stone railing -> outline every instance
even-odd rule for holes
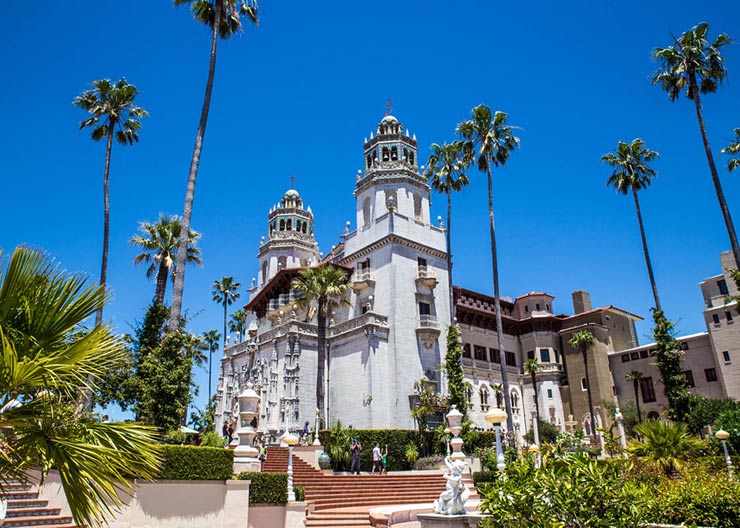
[[[435,279],[436,275],[432,269],[430,269],[426,266],[418,266],[417,275],[417,279]]]
[[[420,328],[439,329],[440,324],[436,316],[432,315],[420,315],[417,322],[417,327]]]
[[[337,337],[344,334],[350,333],[355,330],[365,327],[386,328],[388,327],[388,318],[382,315],[377,314],[373,312],[368,312],[360,316],[338,324],[333,326],[328,329],[327,337]]]

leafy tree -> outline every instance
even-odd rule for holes
[[[735,128],[734,133],[735,137],[729,145],[721,150],[722,153],[730,155],[731,157],[728,161],[728,171],[731,172],[740,167],[740,145],[740,128]]]
[[[227,307],[233,303],[236,299],[240,297],[238,290],[240,287],[240,283],[236,282],[233,277],[229,276],[227,277],[223,277],[219,280],[214,281],[213,285],[212,294],[213,300],[218,303],[222,304],[223,308],[223,322],[224,350],[226,346],[227,326]]]
[[[510,397],[510,389],[505,358],[504,338],[501,314],[496,236],[495,230],[493,200],[492,167],[505,166],[511,152],[519,147],[519,139],[513,135],[512,128],[506,123],[507,113],[496,111],[493,115],[490,108],[485,105],[479,105],[472,109],[472,119],[459,124],[456,130],[465,141],[465,149],[476,156],[478,169],[487,174],[489,224],[496,324],[502,381],[504,388],[504,398],[508,424],[513,424],[513,418]]]
[[[161,214],[157,223],[141,222],[139,229],[142,235],[134,235],[130,240],[130,244],[141,248],[145,251],[135,257],[134,264],[144,263],[149,264],[146,273],[147,278],[151,278],[156,272],[156,283],[154,303],[160,305],[164,303],[167,281],[171,270],[174,278],[176,271],[173,267],[175,262],[174,258],[176,254],[181,223],[180,218],[174,214],[168,218]],[[202,265],[201,253],[196,243],[202,234],[190,229],[186,262]]]
[[[737,401],[730,398],[721,399],[711,398],[696,394],[689,395],[689,412],[685,417],[685,422],[689,431],[693,434],[702,435],[705,426],[715,424],[723,413],[728,412],[740,411],[740,405]]]
[[[540,416],[539,400],[538,395],[538,387],[536,377],[537,373],[542,370],[542,365],[534,358],[527,360],[524,366],[524,370],[530,377],[533,386],[535,406],[536,410],[536,417],[538,425],[542,423]],[[538,446],[541,442],[542,433],[538,431],[538,437],[534,439]]]
[[[186,256],[189,237],[196,182],[210,106],[215,74],[218,39],[226,40],[242,31],[241,17],[244,16],[256,26],[258,22],[258,12],[256,0],[242,0],[237,7],[235,0],[173,0],[174,7],[189,5],[195,21],[207,25],[211,30],[211,40],[208,75],[202,108],[189,170],[176,263],[176,268],[181,271],[176,275],[173,288],[172,307],[168,328],[171,332],[179,327],[182,309]]]
[[[693,458],[706,445],[703,441],[688,433],[685,423],[671,422],[659,420],[648,420],[635,428],[635,432],[640,436],[640,440],[633,439],[628,444],[628,451],[632,454],[642,458],[648,464],[659,468],[669,475],[681,470],[685,462]]]
[[[447,380],[449,400],[449,405],[456,405],[458,410],[465,415],[467,411],[467,406],[461,358],[462,352],[459,327],[455,325],[448,326],[447,343],[447,352],[446,352],[444,369]]]
[[[667,413],[670,418],[677,421],[683,421],[689,410],[689,393],[687,389],[687,380],[682,371],[681,360],[683,353],[680,348],[680,344],[674,337],[674,324],[665,317],[662,311],[654,310],[653,315],[655,325],[653,331],[653,338],[656,343],[655,363],[659,370],[664,388],[664,393],[668,401],[669,406]]]
[[[110,223],[109,180],[111,155],[114,136],[119,144],[132,145],[139,140],[138,132],[141,128],[140,119],[148,116],[148,112],[134,104],[138,91],[136,87],[123,79],[114,84],[108,79],[93,81],[94,90],[87,90],[74,99],[73,104],[91,115],[80,123],[80,129],[91,127],[92,131],[91,137],[95,141],[107,138],[103,186],[104,207],[103,244],[100,284],[105,287],[107,276]],[[95,325],[99,326],[102,322],[102,303],[96,314]]]
[[[649,255],[642,216],[637,192],[648,187],[657,173],[649,166],[649,162],[659,157],[659,153],[649,150],[642,139],[637,138],[630,143],[619,141],[617,149],[612,153],[608,153],[602,156],[601,160],[615,168],[607,182],[607,186],[612,186],[620,193],[625,195],[631,192],[634,200],[646,264],[656,307],[658,311],[662,309],[654,276],[651,260]]]
[[[460,191],[470,183],[465,171],[472,161],[471,150],[465,149],[463,141],[454,141],[453,143],[440,145],[433,143],[431,147],[433,152],[427,163],[427,169],[424,174],[430,185],[436,191],[447,196],[447,213],[446,236],[448,259],[448,282],[450,290],[450,312],[451,324],[455,323],[455,311],[452,274],[451,216],[451,193]]]
[[[671,101],[677,100],[684,89],[686,97],[694,102],[699,127],[713,183],[730,241],[737,269],[740,269],[740,248],[732,219],[724,195],[705,127],[700,96],[706,94],[714,93],[727,76],[727,71],[724,65],[724,58],[721,53],[722,48],[732,42],[728,34],[721,34],[710,44],[707,35],[709,26],[706,22],[702,22],[677,38],[672,46],[654,49],[653,57],[661,63],[661,67],[651,81],[667,92]]]
[[[580,349],[583,359],[586,383],[589,411],[591,419],[592,440],[597,443],[596,426],[596,418],[593,405],[592,395],[588,367],[588,353],[595,341],[594,335],[589,330],[581,330],[574,333],[569,340],[569,344],[575,349]]]
[[[190,423],[195,430],[203,430],[203,432],[208,432],[215,431],[215,414],[217,403],[217,398],[209,398],[204,409],[203,410],[196,408],[191,414]]]
[[[634,370],[629,372],[625,374],[625,379],[632,382],[635,398],[635,403],[637,411],[638,418],[638,422],[642,422],[642,421],[639,403],[639,383],[643,376],[642,372]]]
[[[90,381],[116,365],[124,354],[124,346],[106,324],[83,327],[84,321],[104,305],[108,298],[105,287],[89,285],[86,277],[62,271],[47,254],[19,246],[13,253],[0,276],[0,400],[4,405],[14,399],[21,404],[8,406],[0,416],[0,494],[10,480],[27,478],[27,471],[38,468],[44,477],[52,467],[58,470],[64,491],[76,524],[94,527],[107,526],[114,512],[122,505],[121,494],[133,491],[132,474],[145,479],[154,478],[158,472],[159,458],[154,429],[137,424],[96,422],[80,415],[80,409],[75,407],[75,395],[79,387],[95,388]]]
[[[538,419],[538,425],[539,439],[535,442],[534,433],[534,428],[531,428],[522,438],[529,443],[536,443],[540,444],[541,442],[552,443],[556,442],[559,434],[558,428],[549,422],[544,420]]]
[[[299,272],[299,276],[292,280],[291,288],[296,289],[304,295],[303,303],[315,302],[317,306],[317,378],[316,395],[317,405],[323,417],[325,408],[324,392],[326,361],[326,333],[327,315],[332,307],[338,303],[349,304],[344,298],[349,293],[348,273],[345,269],[329,264],[325,264],[317,267],[304,269]]]
[[[217,331],[213,329],[203,333],[203,339],[206,345],[206,349],[209,353],[208,357],[209,371],[209,402],[212,397],[212,356],[214,352],[218,350],[219,342],[221,335]]]
[[[234,332],[238,334],[240,341],[244,336],[244,332],[246,328],[246,324],[248,316],[248,314],[245,310],[241,309],[233,313],[229,322],[229,331]]]
[[[730,448],[731,453],[736,454],[740,453],[740,409],[736,407],[723,410],[716,419],[714,423],[715,430],[723,429],[728,432],[730,436],[727,441]]]

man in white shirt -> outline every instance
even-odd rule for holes
[[[371,473],[375,473],[376,468],[379,474],[381,470],[381,451],[378,443],[377,442],[372,452],[373,460],[373,467]]]

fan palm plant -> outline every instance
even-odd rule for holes
[[[108,300],[104,286],[90,285],[85,277],[61,271],[47,254],[21,247],[13,252],[0,278],[0,403],[15,398],[20,403],[0,414],[0,492],[13,479],[25,480],[28,469],[41,469],[42,478],[52,468],[57,469],[75,524],[93,527],[106,526],[112,515],[122,504],[121,493],[133,492],[132,475],[147,479],[156,477],[159,459],[155,429],[132,423],[100,423],[80,416],[79,408],[75,409],[75,395],[80,386],[93,390],[90,380],[115,367],[125,356],[125,345],[111,331],[107,324],[85,328],[82,324]]]
[[[638,371],[630,371],[625,375],[625,379],[632,382],[635,397],[636,407],[638,419],[638,424],[642,422],[640,405],[639,398],[639,383],[643,376],[642,372]]]
[[[211,401],[212,395],[212,356],[214,352],[218,350],[219,342],[221,335],[214,329],[213,329],[203,333],[202,338],[206,346],[206,350],[208,351],[209,377],[209,401]]]
[[[652,151],[645,146],[645,142],[638,138],[629,143],[619,141],[617,149],[612,153],[607,153],[601,157],[601,161],[610,165],[615,168],[607,182],[607,186],[612,186],[621,194],[632,194],[634,201],[647,269],[653,293],[656,310],[662,310],[647,244],[644,226],[637,192],[648,187],[653,179],[657,174],[653,168],[649,166],[649,162],[659,157],[659,153]]]
[[[465,171],[471,162],[471,150],[465,149],[463,141],[454,141],[453,143],[440,145],[433,143],[431,147],[433,151],[427,162],[427,169],[424,174],[432,188],[436,191],[446,195],[447,201],[447,212],[446,239],[448,258],[448,280],[450,295],[450,321],[454,322],[455,312],[452,276],[451,216],[451,198],[452,192],[459,192],[470,183]]]
[[[130,244],[145,250],[134,258],[134,264],[149,263],[146,273],[147,278],[151,278],[156,272],[156,281],[154,303],[160,305],[164,304],[168,276],[172,270],[173,279],[176,272],[174,267],[181,224],[180,218],[176,215],[168,217],[160,213],[159,219],[156,223],[142,222],[139,228],[141,235],[134,235],[130,240]],[[201,234],[190,229],[187,251],[186,262],[202,265],[200,249],[196,246]]]
[[[332,306],[339,303],[349,305],[345,298],[349,291],[348,279],[350,273],[342,268],[329,264],[325,264],[317,267],[304,269],[299,272],[299,276],[292,280],[291,288],[297,290],[304,295],[303,303],[315,302],[317,307],[316,315],[317,319],[317,368],[316,395],[317,407],[323,417],[325,409],[325,397],[324,390],[326,365],[327,361],[326,352],[326,330],[327,316]]]
[[[168,327],[171,332],[179,327],[182,308],[186,257],[197,177],[210,106],[215,74],[218,39],[226,40],[242,31],[242,17],[246,16],[255,26],[258,22],[257,0],[242,0],[237,7],[236,0],[173,0],[174,7],[189,5],[194,19],[198,22],[207,25],[211,30],[211,40],[208,75],[198,128],[188,176],[178,249],[176,268],[181,271],[175,277],[170,318]]]
[[[489,224],[496,324],[502,381],[504,388],[504,399],[508,423],[513,425],[513,418],[510,397],[510,391],[506,365],[499,290],[499,280],[496,237],[494,218],[492,168],[505,165],[512,151],[519,147],[519,139],[513,135],[512,127],[507,124],[507,113],[497,111],[492,114],[490,108],[485,105],[479,105],[472,109],[472,119],[459,124],[456,130],[465,141],[465,149],[471,152],[471,158],[477,155],[477,163],[478,169],[487,174]]]
[[[233,303],[236,299],[240,297],[238,290],[240,287],[240,283],[236,282],[233,277],[229,276],[227,277],[223,277],[219,280],[215,280],[213,284],[212,297],[215,302],[222,304],[223,308],[223,324],[224,350],[226,345],[227,327],[227,307]]]
[[[233,313],[229,322],[229,331],[234,332],[238,334],[240,341],[244,336],[244,332],[246,328],[246,324],[248,316],[248,314],[245,310],[241,309]]]
[[[721,150],[722,153],[730,155],[731,157],[728,162],[728,171],[731,172],[740,167],[740,145],[740,128],[736,128],[734,131],[734,137],[731,143],[726,147]]]
[[[532,358],[527,361],[524,366],[525,372],[530,375],[534,393],[534,399],[535,403],[537,424],[540,424],[540,414],[537,379],[536,378],[537,373],[541,371],[543,367],[535,358]],[[539,428],[537,428],[537,438],[534,439],[536,443],[540,445]]]
[[[581,351],[583,360],[586,384],[588,402],[591,424],[591,430],[594,443],[597,443],[596,427],[597,423],[594,411],[588,364],[588,353],[595,341],[594,335],[589,330],[579,330],[574,333],[568,342],[573,348]]]
[[[684,423],[655,420],[650,420],[635,427],[635,432],[640,436],[641,440],[630,440],[627,448],[630,453],[639,457],[649,464],[659,468],[669,475],[681,470],[685,462],[695,456],[705,446],[705,442],[689,434]]]
[[[674,45],[654,50],[653,57],[661,63],[661,67],[653,77],[652,82],[667,92],[671,101],[675,101],[685,89],[686,98],[694,102],[699,127],[713,183],[730,241],[737,269],[740,269],[740,248],[734,226],[721,185],[705,126],[701,103],[701,95],[715,93],[718,87],[727,77],[727,71],[724,65],[724,58],[721,53],[722,48],[732,42],[728,34],[719,34],[711,44],[707,37],[709,26],[705,21],[674,39]]]
[[[100,284],[105,286],[107,279],[108,256],[110,232],[110,216],[109,179],[112,148],[114,136],[119,144],[132,145],[139,140],[138,132],[141,128],[140,119],[148,116],[148,111],[134,104],[138,91],[136,87],[123,79],[114,84],[108,79],[93,81],[94,90],[87,90],[73,100],[73,104],[91,115],[80,123],[79,128],[92,128],[91,138],[96,141],[106,138],[106,151],[103,184],[104,211],[102,260],[100,278]],[[95,324],[99,326],[102,322],[103,308],[101,304],[96,315]]]

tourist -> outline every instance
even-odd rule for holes
[[[387,474],[387,464],[388,448],[387,444],[386,444],[383,452],[381,458],[381,474]]]
[[[374,474],[377,468],[378,473],[381,474],[381,450],[379,446],[379,442],[377,442],[372,452],[373,462],[373,466],[370,474]]]
[[[232,425],[230,423],[227,430],[227,436],[229,445],[232,442],[233,438],[234,430]]]
[[[259,442],[258,460],[263,464],[266,459],[266,450],[264,444],[260,443]]]
[[[309,422],[305,421],[303,428],[302,439],[303,443],[308,446],[309,440]]]
[[[228,430],[228,425],[225,421],[222,428],[222,436],[230,442],[231,438],[230,440]]]
[[[352,441],[351,450],[351,464],[350,473],[360,475],[360,454],[362,450],[362,446],[358,439],[354,438]]]

